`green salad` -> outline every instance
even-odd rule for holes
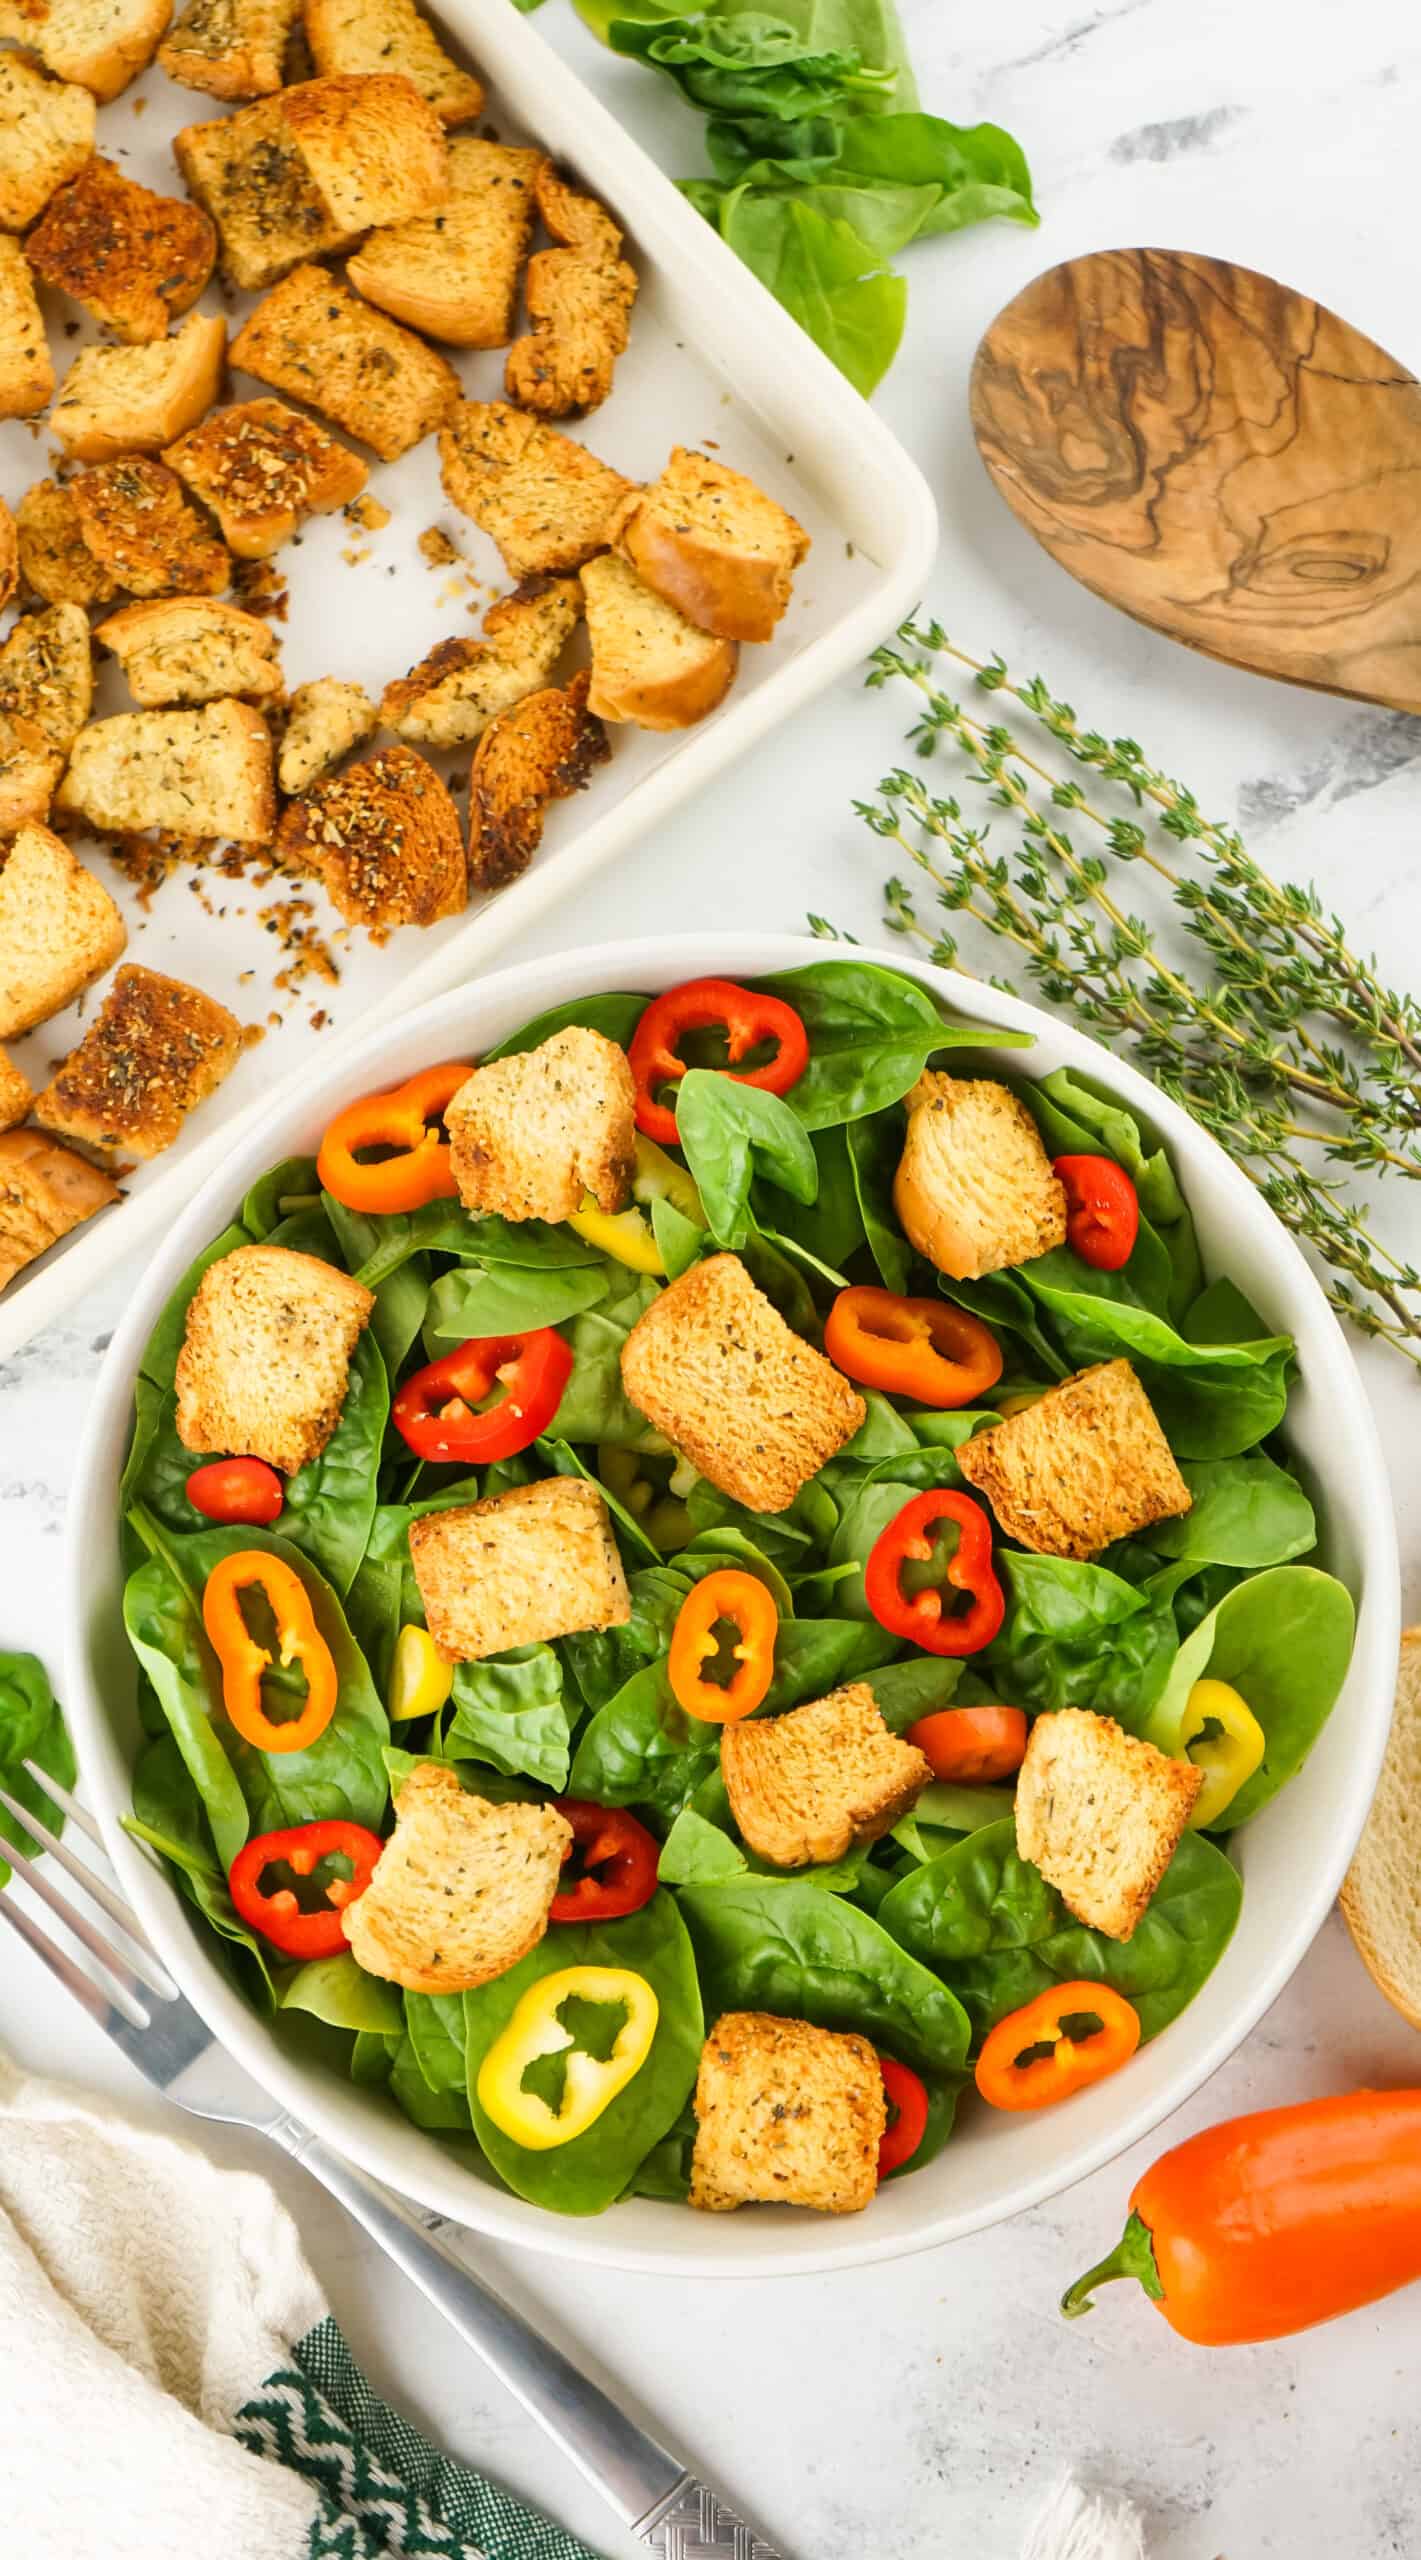
[[[1110,1095],[1065,1070],[1033,1079],[1026,1040],[953,1016],[914,978],[836,958],[762,981],[583,997],[530,1023],[478,1062],[447,1062],[340,1115],[314,1156],[273,1165],[181,1280],[142,1354],[121,1497],[125,1627],[138,1669],[142,1731],[131,1817],[278,2036],[353,2079],[523,2199],[582,2215],[637,2195],[718,2209],[769,2198],[842,2212],[934,2157],[962,2109],[1013,2111],[1068,2099],[1178,2017],[1226,1949],[1242,1902],[1234,1834],[1300,1769],[1342,1686],[1354,1629],[1348,1591],[1312,1561],[1320,1528],[1286,1442],[1294,1350],[1202,1256],[1166,1152]]]

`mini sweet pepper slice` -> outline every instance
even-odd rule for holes
[[[692,1033],[716,1030],[723,1034],[726,1054],[724,1072],[736,1080],[783,1097],[801,1077],[809,1060],[808,1035],[800,1015],[785,1001],[723,979],[709,977],[684,983],[654,999],[640,1018],[627,1053],[637,1089],[636,1127],[663,1146],[677,1143],[675,1110],[659,1098],[664,1088],[679,1081],[691,1063],[680,1054],[680,1043]],[[773,1055],[761,1065],[742,1071],[740,1062],[769,1041],[774,1043]]]
[[[696,1185],[688,1170],[639,1130],[635,1137],[631,1192],[633,1205],[617,1213],[606,1213],[590,1202],[565,1221],[585,1241],[637,1273],[664,1277],[666,1268],[649,1213],[653,1202],[662,1199],[699,1227],[704,1225],[704,1211]]]
[[[985,2040],[975,2068],[977,2090],[990,2105],[1006,2111],[1029,2111],[1053,2105],[1114,2072],[1130,2059],[1140,2042],[1141,2024],[1137,2010],[1112,1987],[1099,1981],[1076,1980],[1055,1985],[997,2023]]]
[[[484,1464],[512,1456],[531,1446],[553,1420],[573,1366],[572,1350],[553,1328],[543,1327],[524,1333],[469,1341],[416,1372],[400,1389],[391,1408],[391,1422],[418,1457],[438,1463]],[[499,1382],[504,1386],[502,1398],[485,1413],[473,1410]]]
[[[928,1489],[905,1504],[876,1540],[865,1567],[865,1596],[872,1615],[888,1632],[906,1637],[926,1651],[949,1657],[965,1657],[989,1645],[1002,1627],[1006,1601],[992,1565],[992,1527],[986,1512],[971,1497],[951,1489]],[[932,1561],[936,1530],[946,1521],[958,1531],[957,1547],[943,1568],[942,1583],[931,1582],[913,1591],[905,1586],[905,1569]],[[944,1607],[944,1586],[969,1598],[967,1610],[955,1614]]]
[[[857,1382],[938,1410],[958,1409],[976,1403],[1002,1377],[1003,1355],[993,1335],[977,1317],[944,1301],[904,1296],[876,1286],[856,1285],[839,1293],[825,1322],[824,1348],[836,1367]]]
[[[347,1946],[340,1915],[366,1888],[385,1845],[378,1835],[363,1826],[341,1819],[327,1819],[259,1835],[246,1843],[230,1866],[229,1889],[237,1916],[289,1958],[304,1962],[344,1952]],[[269,1869],[286,1865],[297,1878],[311,1878],[319,1864],[335,1856],[349,1863],[349,1877],[333,1875],[324,1882],[322,1902],[312,1909],[303,1909],[293,1888],[284,1884],[269,1892],[265,1882]]]
[[[591,2126],[635,2076],[649,2055],[659,2019],[658,1997],[643,1976],[621,1968],[579,1964],[544,1976],[524,1993],[482,2061],[475,2086],[479,2105],[501,2132],[526,2150],[550,2150],[571,2142]],[[621,2008],[625,2014],[605,2059],[579,2048],[559,2013],[572,1999]],[[566,2054],[561,2094],[556,2106],[526,2081],[532,2067],[547,2056]]]
[[[436,1123],[472,1070],[466,1063],[452,1062],[427,1068],[394,1089],[359,1099],[336,1116],[324,1132],[317,1158],[317,1174],[323,1186],[343,1206],[368,1214],[408,1212],[434,1200],[457,1197],[450,1147]],[[392,1151],[372,1161],[361,1160],[356,1150],[379,1147]]]
[[[1187,1758],[1204,1772],[1204,1781],[1190,1813],[1189,1828],[1203,1831],[1215,1822],[1262,1763],[1266,1748],[1265,1731],[1240,1693],[1228,1683],[1207,1677],[1193,1684],[1180,1722],[1179,1747]]]
[[[779,1618],[773,1595],[756,1576],[733,1567],[714,1570],[695,1585],[682,1604],[671,1637],[667,1674],[674,1696],[685,1713],[708,1723],[736,1723],[760,1706],[772,1683]],[[718,1651],[717,1627],[727,1621],[737,1632],[731,1650],[736,1669],[726,1683],[707,1677],[706,1666]]]
[[[206,1579],[202,1604],[203,1624],[221,1665],[224,1708],[235,1730],[254,1747],[268,1753],[282,1754],[307,1749],[325,1730],[335,1712],[339,1680],[333,1655],[317,1627],[310,1598],[296,1571],[281,1558],[263,1550],[241,1550],[221,1559]],[[262,1678],[277,1662],[283,1668],[299,1666],[307,1682],[307,1695],[298,1712],[287,1720],[273,1720],[262,1699]],[[275,1656],[250,1633],[242,1613],[241,1594],[251,1589],[263,1592],[275,1620],[278,1648]]]

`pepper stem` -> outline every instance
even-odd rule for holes
[[[1068,2320],[1079,2317],[1093,2308],[1093,2289],[1104,2283],[1125,2278],[1135,2278],[1152,2301],[1163,2301],[1164,2290],[1155,2257],[1151,2234],[1138,2213],[1132,2211],[1119,2243],[1109,2255],[1071,2285],[1061,2298],[1060,2310]]]

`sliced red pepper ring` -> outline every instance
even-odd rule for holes
[[[977,1707],[941,1709],[919,1720],[907,1729],[905,1740],[924,1754],[937,1780],[955,1784],[991,1784],[1016,1773],[1025,1755],[1029,1724],[1023,1709],[994,1704]]]
[[[222,1524],[269,1526],[279,1517],[284,1506],[284,1490],[280,1474],[266,1462],[250,1456],[218,1459],[194,1471],[186,1480],[187,1499],[203,1517]]]
[[[994,1641],[1005,1617],[1005,1598],[992,1565],[992,1528],[987,1513],[971,1497],[950,1489],[929,1489],[910,1500],[881,1533],[870,1552],[865,1571],[865,1596],[872,1615],[888,1632],[906,1637],[926,1651],[949,1657],[967,1657]],[[903,1588],[904,1567],[932,1561],[936,1531],[946,1521],[957,1527],[958,1543],[943,1571],[943,1580],[911,1593]],[[969,1608],[955,1614],[944,1608],[944,1588],[969,1596]]]
[[[546,1327],[520,1334],[471,1340],[415,1373],[398,1392],[391,1410],[392,1421],[411,1450],[426,1461],[483,1464],[510,1457],[531,1446],[553,1421],[574,1363],[571,1349],[554,1329]],[[500,1381],[506,1390],[498,1402],[483,1413],[474,1410]]]
[[[1103,1982],[1080,1980],[1055,1985],[1000,2021],[988,2034],[974,2069],[977,2088],[988,2104],[1006,2111],[1029,2111],[1052,2105],[1110,2075],[1132,2057],[1140,2042],[1141,2024],[1138,2013],[1122,1995]]]
[[[581,1872],[562,1884],[551,1905],[548,1918],[555,1923],[608,1920],[628,1915],[644,1907],[656,1893],[659,1846],[652,1834],[630,1812],[572,1798],[556,1798],[553,1807],[571,1827],[574,1837],[567,1858],[577,1857]]]
[[[879,1287],[859,1285],[840,1292],[825,1322],[824,1345],[828,1357],[848,1378],[887,1393],[902,1395],[921,1405],[947,1411],[969,1406],[990,1390],[1003,1373],[1003,1354],[994,1337],[978,1318],[941,1300],[902,1296]]]
[[[347,1944],[341,1924],[341,1913],[366,1889],[385,1844],[378,1835],[352,1821],[330,1819],[267,1833],[248,1841],[230,1866],[229,1887],[237,1916],[293,1960],[306,1961],[343,1952]],[[324,1860],[338,1857],[350,1863],[350,1876],[331,1875],[322,1886],[323,1904],[304,1910],[293,1888],[284,1884],[269,1892],[264,1882],[269,1870],[284,1865],[298,1878],[309,1879]]]
[[[306,1749],[325,1730],[335,1712],[339,1679],[331,1651],[316,1625],[312,1603],[296,1571],[280,1557],[259,1549],[233,1552],[213,1567],[204,1588],[202,1610],[205,1629],[222,1669],[224,1710],[237,1732],[255,1748],[278,1755]],[[262,1677],[277,1661],[283,1668],[298,1664],[307,1681],[307,1695],[298,1713],[282,1722],[271,1718],[262,1699]],[[241,1593],[255,1589],[263,1591],[276,1623],[278,1651],[274,1657],[249,1631],[241,1610]]]
[[[343,1206],[369,1214],[404,1213],[438,1199],[457,1197],[450,1147],[436,1123],[471,1072],[469,1064],[454,1062],[427,1068],[394,1089],[357,1100],[334,1118],[323,1135],[317,1159],[317,1175],[324,1188]],[[361,1161],[356,1150],[378,1147],[397,1150],[373,1161]]]
[[[754,1575],[734,1568],[716,1569],[697,1583],[682,1604],[672,1635],[666,1672],[675,1698],[686,1713],[708,1723],[737,1723],[762,1703],[772,1683],[779,1618],[773,1595]],[[734,1626],[738,1636],[731,1649],[736,1668],[725,1683],[707,1676],[706,1667],[720,1649],[717,1630],[722,1620]]]
[[[1053,1159],[1053,1169],[1067,1196],[1067,1240],[1071,1249],[1092,1268],[1115,1272],[1128,1264],[1139,1233],[1139,1201],[1133,1181],[1118,1164],[1104,1155],[1068,1154]]]
[[[915,2072],[894,2058],[880,2054],[878,2058],[891,2119],[879,2144],[878,2175],[880,2182],[896,2169],[906,2164],[917,2153],[927,2128],[929,2109],[928,2090]]]
[[[727,1061],[724,1071],[734,1080],[782,1096],[798,1081],[809,1061],[808,1035],[800,1015],[786,1002],[723,979],[705,977],[668,990],[649,1004],[638,1023],[627,1053],[636,1086],[636,1127],[663,1146],[677,1143],[675,1110],[660,1099],[661,1087],[677,1082],[687,1071],[688,1061],[679,1054],[679,1043],[693,1032],[719,1028],[725,1035]],[[760,1066],[739,1073],[739,1062],[768,1040],[776,1042],[775,1054]]]

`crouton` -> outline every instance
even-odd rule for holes
[[[607,538],[638,571],[646,583],[700,627],[728,639],[755,642],[770,641],[788,603],[794,571],[807,555],[811,542],[798,522],[745,476],[704,455],[677,446],[657,482],[628,496],[608,529]]]
[[[1128,1361],[1119,1358],[1079,1371],[1020,1412],[969,1439],[956,1453],[962,1474],[991,1504],[1000,1529],[1034,1552],[1081,1560],[1091,1557],[1113,1541],[1190,1510],[1191,1497],[1144,1390]]]
[[[783,1869],[831,1862],[845,1857],[854,1845],[878,1840],[910,1811],[933,1774],[924,1754],[889,1732],[868,1685],[859,1681],[784,1714],[727,1725],[722,1733],[721,1768],[733,1815],[748,1846],[760,1857]]]
[[[830,2213],[860,2212],[872,2201],[878,2186],[878,2152],[887,2124],[887,2105],[877,2053],[864,2036],[827,2030],[800,2020],[750,2012],[723,2014],[705,2040],[694,2097],[697,2128],[692,2157],[689,2202],[700,2211],[730,2211],[745,2203],[782,2203]]]
[[[60,79],[80,84],[100,103],[114,99],[150,60],[169,20],[172,0],[0,0],[0,35],[34,53]]]
[[[64,756],[48,747],[27,723],[13,721],[0,713],[0,834],[12,834],[23,825],[43,822],[50,814],[54,792],[63,770]]]
[[[410,1557],[431,1634],[447,1661],[481,1660],[521,1646],[627,1623],[631,1614],[630,1596],[605,1502],[598,1488],[582,1478],[552,1477],[467,1505],[431,1513],[412,1521],[408,1534]]]
[[[48,602],[83,606],[106,603],[118,593],[118,581],[94,555],[85,542],[79,510],[71,490],[50,479],[35,484],[22,498],[15,520],[19,571],[27,592]]]
[[[347,920],[365,925],[377,941],[404,924],[426,926],[462,911],[467,899],[467,874],[458,815],[446,786],[425,759],[404,746],[384,749],[313,786],[283,812],[275,840],[280,857],[318,869],[331,900]]]
[[[20,618],[0,648],[0,836],[10,836],[27,821],[44,817],[74,739],[88,717],[92,700],[92,657],[87,619],[80,607],[68,603]]]
[[[1029,1110],[1004,1084],[926,1070],[907,1096],[907,1133],[893,1188],[894,1205],[909,1242],[938,1269],[956,1279],[971,1279],[1030,1260],[1066,1241],[1066,1198]]]
[[[409,78],[387,69],[354,76],[330,76],[295,85],[280,95],[284,124],[302,154],[318,194],[343,232],[357,233],[417,216],[444,201],[449,190],[447,148],[440,120]]]
[[[421,340],[363,302],[322,268],[303,264],[276,286],[248,318],[230,350],[233,366],[306,403],[367,444],[384,460],[394,460],[442,424],[460,404],[460,380],[450,365]]]
[[[496,715],[545,685],[581,613],[581,592],[577,579],[531,579],[493,605],[486,616],[482,641],[460,638],[442,641],[405,677],[387,684],[380,707],[381,724],[409,742],[448,750],[475,743]]]
[[[332,512],[359,496],[368,481],[368,466],[322,426],[275,400],[260,399],[220,410],[164,452],[162,458],[212,511],[233,554],[245,560],[266,558],[292,536],[310,514]]]
[[[504,1974],[543,1939],[572,1828],[551,1804],[493,1803],[464,1789],[453,1767],[426,1760],[408,1773],[395,1800],[395,1826],[366,1889],[342,1914],[342,1930],[363,1970],[417,1992],[455,1994]]]
[[[44,407],[54,392],[55,376],[36,294],[30,260],[20,242],[8,234],[0,234],[0,419],[30,416]]]
[[[584,669],[565,687],[539,690],[494,718],[479,742],[471,770],[469,876],[471,887],[487,892],[507,884],[526,870],[541,841],[548,805],[586,788],[594,771],[610,757],[605,726],[587,709],[590,674]]]
[[[707,634],[686,620],[676,607],[655,595],[625,559],[606,552],[586,563],[582,576],[592,660],[588,707],[596,716],[657,731],[679,730],[694,724],[716,708],[731,687],[738,666],[739,644]]]
[[[257,1456],[288,1476],[319,1457],[335,1431],[345,1402],[351,1356],[374,1308],[374,1297],[361,1284],[322,1259],[269,1244],[238,1247],[207,1268],[190,1303],[175,1374],[177,1435],[188,1450]]]
[[[558,1224],[592,1201],[606,1213],[616,1213],[628,1204],[635,1149],[635,1083],[624,1052],[594,1029],[572,1026],[556,1032],[537,1047],[474,1068],[444,1113],[454,1175],[463,1205],[474,1215],[496,1214],[515,1223],[537,1218]]]
[[[17,1129],[0,1138],[0,1290],[4,1289],[19,1271],[103,1207],[117,1201],[121,1194],[109,1175],[31,1129]]]
[[[231,115],[185,127],[174,137],[173,150],[188,189],[215,222],[220,237],[222,272],[230,284],[242,290],[262,291],[304,260],[353,246],[357,232],[338,221],[315,184],[306,159],[285,119],[284,94],[263,98]]]
[[[1186,1759],[1171,1758],[1146,1741],[1127,1735],[1112,1718],[1071,1708],[1039,1715],[1032,1723],[1017,1783],[1015,1811],[1017,1854],[1037,1867],[1076,1918],[1114,1940],[1129,1941],[1170,1863],[1203,1782],[1204,1772]]]
[[[179,837],[265,844],[275,816],[271,737],[259,711],[246,703],[224,700],[197,708],[120,714],[92,723],[80,733],[56,797],[56,807],[85,820],[93,830],[127,833],[154,830]]]
[[[283,682],[275,632],[260,618],[205,597],[135,603],[100,623],[93,636],[117,657],[134,701],[145,707],[200,704],[223,698],[267,699],[281,694]]]
[[[101,1156],[130,1155],[146,1160],[172,1145],[188,1115],[225,1079],[244,1047],[242,1026],[223,1006],[194,987],[139,966],[126,965],[118,971],[99,1012],[76,1049],[64,1060],[34,1104],[34,1118],[47,1131]]]
[[[273,94],[282,87],[288,43],[301,14],[301,0],[191,0],[158,50],[158,62],[171,80],[227,101],[251,100]]]
[[[409,0],[305,0],[305,29],[313,60],[321,74],[367,74],[395,72],[404,76],[433,108],[445,126],[454,126],[471,121],[480,114],[485,99],[482,84],[447,55],[434,31]]]
[[[27,1118],[34,1091],[25,1073],[0,1048],[0,1134],[12,1130]]]
[[[322,677],[297,688],[293,694],[278,757],[277,774],[281,793],[296,796],[324,778],[346,755],[372,735],[377,725],[377,709],[360,685]]]
[[[71,458],[91,463],[155,452],[204,416],[219,394],[226,346],[226,324],[222,318],[193,312],[176,334],[153,344],[91,347],[78,355],[65,378],[49,418],[50,431]]]
[[[152,457],[135,455],[99,465],[68,484],[83,541],[90,554],[118,585],[139,598],[220,593],[230,583],[231,565],[228,553],[185,494],[176,476]]]
[[[0,498],[0,609],[12,600],[20,579],[20,559],[19,534],[17,520],[4,500]]]
[[[574,570],[606,544],[608,519],[633,486],[619,473],[552,427],[504,403],[460,401],[440,437],[442,481],[449,498],[491,536],[513,576]]]
[[[191,309],[210,277],[216,260],[217,236],[209,217],[188,201],[160,195],[130,179],[111,160],[95,155],[75,179],[57,192],[25,244],[30,263],[42,283],[65,294],[121,339],[135,344],[164,338],[172,319]]]
[[[631,1328],[621,1354],[621,1376],[629,1401],[719,1490],[752,1510],[775,1513],[786,1510],[798,1491],[861,1426],[868,1408],[838,1370],[791,1329],[736,1256],[722,1252],[691,1267],[662,1292]]]
[[[427,215],[372,232],[348,263],[347,278],[364,298],[421,333],[452,345],[482,349],[506,346],[513,333],[519,283],[535,217],[534,180],[543,160],[540,152],[464,137],[449,145],[449,199]]]
[[[532,328],[511,346],[504,370],[507,396],[521,407],[552,418],[599,408],[611,392],[615,362],[627,345],[631,310],[639,284],[635,271],[620,255],[621,231],[596,199],[577,193],[546,160],[535,181],[538,207],[548,232],[563,245],[536,253],[528,264],[523,293]]]
[[[67,1006],[120,956],[127,938],[123,919],[104,886],[78,862],[67,846],[45,826],[30,823],[18,831],[0,869],[0,1038],[17,1037]]]
[[[84,87],[50,79],[22,54],[0,53],[0,230],[22,232],[35,220],[56,190],[80,171],[94,150],[96,111],[93,96]]]

